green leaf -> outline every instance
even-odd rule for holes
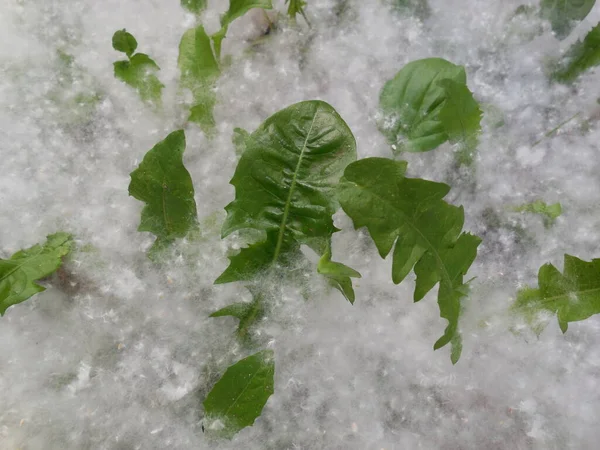
[[[231,316],[239,319],[239,323],[237,331],[237,336],[242,340],[247,339],[250,327],[263,317],[265,312],[262,295],[261,293],[251,290],[253,297],[252,302],[242,302],[229,305],[211,314],[210,317],[220,317]]]
[[[286,0],[285,4],[289,4],[287,12],[288,15],[294,22],[297,14],[301,14],[307,23],[309,23],[304,11],[304,7],[308,4],[303,0]]]
[[[573,81],[581,75],[585,71],[600,64],[600,23],[585,36],[584,41],[577,41],[565,54],[555,70],[551,75],[552,79],[556,80],[562,83],[568,83]]]
[[[403,14],[408,14],[413,15],[417,17],[422,20],[427,19],[431,14],[431,9],[429,5],[427,0],[391,0],[392,6],[395,10]]]
[[[142,53],[137,53],[131,57],[129,61],[118,61],[114,63],[114,76],[137,90],[140,96],[143,101],[159,103],[161,98],[161,93],[164,86],[156,76],[155,73],[159,68],[157,64],[147,55]]]
[[[249,137],[250,133],[245,130],[237,127],[233,129],[232,142],[234,144],[236,156],[240,157],[242,155],[246,147],[246,141]]]
[[[439,113],[439,119],[441,122],[450,142],[459,144],[459,151],[464,159],[468,162],[472,158],[478,143],[478,138],[481,131],[481,124],[482,112],[477,101],[474,99],[473,95],[466,85],[458,83],[450,79],[442,79],[437,84],[444,89],[446,98]]]
[[[181,0],[181,4],[183,8],[193,13],[198,14],[199,14],[206,8],[207,4],[207,0]]]
[[[253,424],[260,415],[268,399],[273,393],[275,367],[274,362],[274,353],[270,350],[264,350],[239,361],[228,368],[225,373],[212,389],[204,401],[205,419],[205,427],[207,432],[220,437],[231,438],[242,429]]]
[[[138,168],[130,174],[129,194],[147,205],[142,209],[141,222],[137,231],[153,233],[157,238],[149,252],[151,257],[157,256],[159,252],[166,248],[176,239],[185,237],[189,232],[197,228],[197,213],[192,180],[190,175],[183,163],[183,154],[186,146],[184,130],[173,132],[147,152]]]
[[[462,89],[459,91],[452,85],[439,84],[440,80],[449,80],[466,87],[466,74],[464,68],[439,58],[429,58],[411,62],[402,68],[394,78],[386,83],[380,95],[380,108],[384,117],[380,124],[380,129],[392,146],[396,147],[397,151],[421,152],[433,150],[449,139],[448,133],[456,128],[445,129],[445,125],[454,125],[441,120],[440,113],[443,109],[448,110],[452,106],[445,106],[448,94],[447,89],[451,91],[461,103],[467,106],[468,102]]]
[[[546,264],[541,267],[538,274],[538,288],[526,288],[519,291],[512,310],[524,315],[532,325],[540,326],[535,319],[541,313],[545,312],[557,315],[558,320],[561,330],[565,333],[568,327],[568,323],[584,320],[595,314],[600,313],[600,259],[593,259],[590,263],[570,255],[564,254],[564,269],[562,274],[551,264]],[[539,332],[544,328],[541,326],[535,331]]]
[[[220,59],[222,41],[226,36],[230,24],[238,18],[243,16],[250,10],[255,8],[272,9],[272,0],[230,0],[229,5],[229,9],[221,17],[220,21],[221,25],[221,29],[216,33],[211,36],[213,41],[215,54],[217,59]]]
[[[115,50],[125,53],[129,57],[131,57],[135,51],[137,47],[137,42],[133,35],[127,32],[126,29],[124,29],[115,32],[112,38],[112,45]]]
[[[461,348],[460,336],[458,332],[458,322],[461,309],[461,298],[465,296],[468,290],[463,278],[476,256],[480,238],[467,233],[461,233],[464,221],[463,208],[448,204],[442,199],[451,189],[447,185],[420,179],[405,178],[406,162],[379,158],[367,158],[348,165],[340,183],[338,197],[343,209],[353,221],[356,229],[366,226],[382,258],[387,257],[393,246],[392,281],[399,284],[414,269],[416,280],[414,301],[420,301],[439,281],[438,300],[441,316],[449,322],[442,337],[433,346],[437,349],[451,342],[453,364],[459,359]]]
[[[361,274],[353,269],[341,263],[331,261],[331,250],[329,247],[319,261],[317,268],[318,273],[326,277],[331,286],[332,286],[341,292],[344,297],[353,305],[355,300],[355,295],[352,283],[351,278],[361,278]]]
[[[193,96],[194,105],[191,107],[189,120],[198,124],[206,134],[212,134],[215,126],[213,111],[216,101],[216,95],[214,89],[215,84],[220,74],[219,66],[212,49],[209,38],[201,24],[195,28],[186,31],[182,37],[179,47],[178,66],[181,72],[180,83],[182,87],[190,90]]]
[[[541,215],[544,220],[544,225],[547,227],[551,226],[555,221],[562,213],[562,207],[560,203],[548,204],[540,200],[537,200],[531,203],[524,204],[514,208],[514,211],[519,212],[527,212]]]
[[[541,8],[540,13],[541,17],[550,21],[554,32],[559,39],[563,39],[568,36],[577,23],[585,18],[589,13],[597,0],[541,0]]]
[[[289,106],[273,115],[245,140],[245,148],[231,182],[236,190],[235,200],[226,206],[227,216],[222,231],[223,238],[238,230],[253,229],[263,233],[263,238],[231,257],[231,264],[214,283],[222,283],[252,279],[265,270],[278,266],[286,266],[290,261],[301,257],[300,244],[306,244],[322,255],[323,245],[337,229],[333,225],[332,216],[338,207],[335,197],[335,188],[346,166],[356,159],[356,143],[351,131],[332,106],[322,101],[306,101]]]
[[[10,306],[23,302],[46,288],[34,282],[53,274],[61,266],[63,257],[67,255],[72,249],[72,237],[69,233],[59,232],[46,237],[46,243],[42,245],[38,244],[28,249],[18,251],[6,260],[0,259],[0,316],[2,316]]]

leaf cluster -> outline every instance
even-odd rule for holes
[[[114,76],[134,88],[139,94],[143,101],[156,104],[160,104],[162,90],[164,86],[157,77],[156,72],[161,69],[147,54],[141,53],[135,53],[137,46],[137,42],[133,35],[123,29],[114,33],[112,40],[112,44],[114,49],[120,52],[125,53],[128,59],[114,62]]]

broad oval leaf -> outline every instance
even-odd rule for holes
[[[215,126],[213,111],[216,101],[216,95],[214,89],[214,85],[220,74],[219,66],[212,49],[210,39],[206,33],[203,26],[199,26],[186,31],[182,37],[179,47],[178,66],[181,72],[180,83],[182,87],[190,90],[193,97],[193,104],[190,110],[189,120],[198,124],[204,133],[211,134]]]
[[[253,424],[260,415],[268,399],[273,393],[275,367],[274,362],[274,353],[270,350],[264,350],[239,361],[228,368],[225,373],[212,389],[204,401],[205,418],[204,425],[207,432],[216,436],[230,438],[242,429]]]
[[[600,259],[593,259],[590,263],[565,253],[563,274],[553,264],[546,264],[541,267],[538,274],[538,288],[526,288],[519,291],[517,298],[512,308],[526,317],[537,333],[541,332],[545,325],[538,321],[540,312],[548,312],[557,315],[560,328],[565,333],[568,327],[568,323],[586,319],[593,315],[600,313]]]
[[[463,276],[474,261],[480,241],[478,237],[461,232],[464,221],[463,209],[446,203],[443,199],[450,189],[447,185],[420,179],[405,178],[406,162],[379,158],[368,158],[349,164],[339,185],[339,200],[344,210],[353,221],[356,229],[366,226],[383,259],[393,249],[392,278],[394,283],[399,283],[414,269],[416,280],[414,300],[419,302],[439,281],[438,300],[441,316],[449,322],[442,337],[435,343],[434,348],[439,348],[451,342],[452,346],[451,358],[454,364],[460,358],[461,340],[458,331],[458,323],[461,307],[461,298],[466,295],[467,285],[463,283]]]
[[[585,36],[584,41],[578,41],[570,47],[563,57],[554,71],[551,75],[552,79],[564,83],[573,82],[585,71],[600,64],[600,23]]]
[[[60,232],[48,236],[45,245],[38,244],[28,249],[21,250],[12,255],[10,259],[0,259],[0,316],[2,316],[10,306],[23,302],[34,295],[46,289],[35,282],[54,273],[62,265],[62,258],[72,250],[72,237],[69,233]]]
[[[192,180],[190,175],[183,163],[183,155],[186,144],[184,130],[178,130],[170,134],[147,152],[138,168],[130,174],[129,194],[135,198],[146,203],[141,215],[141,222],[137,230],[154,233],[156,239],[149,254],[152,258],[160,251],[172,243],[175,239],[184,237],[191,231],[197,227],[197,213]]]
[[[466,86],[466,74],[464,68],[439,58],[428,58],[411,62],[402,68],[394,78],[386,83],[380,95],[380,107],[383,117],[379,125],[382,132],[396,151],[421,152],[432,150],[448,140],[459,143],[468,138],[469,142],[479,133],[481,112],[471,93]],[[467,125],[462,131],[457,126],[462,124]]]
[[[112,44],[114,49],[120,52],[125,53],[129,58],[134,53],[137,47],[137,42],[133,35],[126,31],[126,29],[122,29],[115,32],[112,38]]]
[[[542,0],[540,12],[542,18],[549,20],[553,30],[559,39],[564,39],[570,33],[577,23],[585,18],[589,13],[595,4],[596,0]]]
[[[223,238],[238,230],[252,229],[264,232],[264,239],[250,246],[231,258],[231,264],[215,283],[221,283],[251,279],[276,263],[284,263],[286,259],[299,256],[301,243],[308,245],[320,254],[325,253],[328,241],[336,230],[331,219],[338,206],[335,196],[335,188],[346,166],[356,159],[356,143],[351,131],[331,105],[321,101],[306,101],[288,107],[271,116],[254,132],[245,138],[245,147],[231,182],[236,189],[236,199],[226,207],[227,215],[222,231]]]

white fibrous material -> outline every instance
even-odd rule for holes
[[[0,3],[0,253],[3,259],[59,230],[73,234],[81,250],[67,264],[69,280],[51,279],[45,292],[8,309],[0,321],[0,448],[36,450],[215,449],[230,450],[597,449],[600,417],[600,320],[596,317],[570,324],[564,336],[554,318],[539,338],[507,311],[519,288],[535,284],[538,267],[547,262],[561,265],[563,252],[588,260],[600,256],[600,178],[599,75],[590,70],[571,88],[549,82],[544,65],[600,20],[598,6],[575,30],[567,43],[556,40],[548,23],[536,18],[511,18],[520,0],[429,0],[429,15],[411,16],[408,9],[393,11],[386,0],[306,0],[310,28],[299,15],[295,25],[286,19],[284,0],[272,2],[280,14],[269,14],[276,26],[264,37],[265,17],[255,14],[234,21],[223,44],[224,65],[216,85],[215,136],[209,140],[194,123],[186,123],[185,94],[178,89],[177,49],[182,34],[197,22],[177,1],[91,0],[6,0]],[[436,56],[466,67],[469,87],[485,112],[492,108],[501,119],[485,119],[472,167],[458,170],[451,144],[426,153],[401,155],[409,162],[407,175],[451,184],[448,202],[465,207],[465,228],[484,239],[467,280],[474,276],[460,323],[464,346],[459,364],[451,365],[448,346],[434,352],[432,346],[446,326],[436,303],[437,288],[414,305],[414,275],[398,286],[391,282],[391,257],[383,261],[365,230],[354,231],[348,217],[339,212],[333,242],[334,258],[360,271],[354,306],[316,277],[308,294],[288,287],[253,331],[275,351],[275,390],[257,421],[230,440],[211,441],[203,431],[202,401],[227,366],[247,355],[235,340],[236,319],[207,317],[227,304],[251,300],[242,283],[212,285],[228,264],[227,253],[240,242],[236,236],[221,242],[219,230],[235,190],[229,183],[238,160],[231,138],[235,126],[251,131],[276,111],[303,100],[323,99],[337,110],[357,138],[358,157],[393,157],[393,151],[378,128],[380,90],[409,61]],[[193,179],[202,237],[192,243],[178,240],[167,263],[156,265],[144,255],[155,237],[137,231],[143,204],[128,195],[129,176],[150,148],[174,130],[185,127],[187,141],[184,162]],[[110,46],[113,32],[125,28],[135,36],[140,48],[161,67],[156,75],[164,85],[162,110],[146,105],[132,88],[113,76],[113,62],[124,57]],[[563,213],[550,228],[537,215],[510,213],[510,207],[538,198],[563,204]],[[226,2],[213,0],[202,17],[208,32],[215,32]],[[547,137],[546,133],[577,113],[577,117]],[[74,58],[69,66],[59,51]]]

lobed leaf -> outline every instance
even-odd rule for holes
[[[205,419],[206,432],[222,437],[231,438],[242,429],[253,424],[257,417],[259,417],[268,399],[273,393],[275,364],[273,350],[264,350],[255,354],[243,359],[229,367],[221,378],[212,389],[204,401]]]
[[[300,13],[308,24],[309,22],[305,14],[304,9],[307,6],[306,1],[302,0],[286,0],[285,4],[288,4],[288,8],[287,13],[290,18],[295,21],[296,15]]]
[[[538,274],[538,288],[527,288],[520,290],[512,307],[514,311],[524,315],[537,332],[541,332],[543,326],[539,326],[537,319],[540,314],[545,312],[557,315],[559,325],[563,333],[567,332],[569,322],[580,321],[600,312],[600,259],[593,259],[590,263],[565,253],[563,274],[553,264],[546,264],[541,267]]]
[[[223,238],[238,230],[253,229],[262,232],[264,237],[231,258],[231,264],[215,282],[220,283],[252,279],[262,272],[276,265],[285,265],[291,260],[302,257],[299,245],[306,244],[321,255],[327,250],[327,243],[336,229],[333,224],[332,216],[338,207],[335,197],[335,188],[346,166],[356,159],[356,145],[353,135],[347,125],[330,105],[321,101],[306,101],[288,107],[271,116],[254,132],[245,138],[245,147],[231,182],[236,190],[236,199],[226,207],[227,215],[222,231]]]
[[[28,249],[21,250],[12,255],[9,259],[0,259],[0,316],[2,316],[10,306],[23,302],[36,294],[46,289],[35,282],[50,275],[60,268],[63,259],[72,249],[72,237],[69,233],[59,232],[46,237],[46,243],[42,245],[38,244]]]
[[[206,134],[211,134],[215,126],[213,111],[216,101],[216,96],[214,90],[214,85],[220,74],[219,66],[212,49],[210,39],[206,33],[203,26],[199,26],[186,31],[182,37],[179,47],[178,66],[181,72],[180,83],[182,87],[190,90],[192,94],[194,103],[190,110],[189,120],[198,124]]]
[[[585,18],[589,13],[597,0],[541,0],[541,6],[540,13],[541,17],[550,21],[553,30],[559,39],[564,39],[570,33],[577,23]]]
[[[451,358],[454,364],[458,361],[461,351],[461,342],[458,330],[458,324],[461,308],[461,298],[467,294],[467,285],[463,283],[463,278],[476,256],[480,239],[470,234],[461,232],[464,221],[463,208],[448,204],[443,199],[450,189],[447,185],[420,179],[405,178],[407,162],[380,158],[367,158],[351,164],[347,167],[338,189],[338,197],[343,209],[353,221],[356,229],[363,227],[367,228],[382,258],[386,257],[393,248],[392,279],[397,285],[414,269],[416,276],[414,301],[420,301],[439,281],[438,300],[441,317],[449,321],[444,334],[434,345],[434,350],[452,342]]]
[[[190,175],[183,163],[183,154],[186,146],[184,130],[173,132],[147,152],[139,166],[130,175],[129,194],[135,198],[146,203],[142,211],[141,222],[137,231],[154,233],[156,239],[150,251],[150,256],[154,257],[163,249],[169,246],[175,239],[184,237],[191,231],[197,228],[197,213],[192,180]]]
[[[551,75],[551,78],[562,83],[567,83],[572,82],[580,76],[585,71],[600,64],[600,23],[585,36],[584,41],[578,41],[574,44],[570,48],[559,63],[558,66]]]
[[[396,76],[385,84],[380,95],[380,108],[384,117],[379,125],[382,132],[396,151],[422,152],[432,150],[448,140],[470,146],[476,145],[476,139],[480,129],[481,110],[466,85],[466,74],[464,68],[439,58],[429,58],[411,62],[398,72]]]

